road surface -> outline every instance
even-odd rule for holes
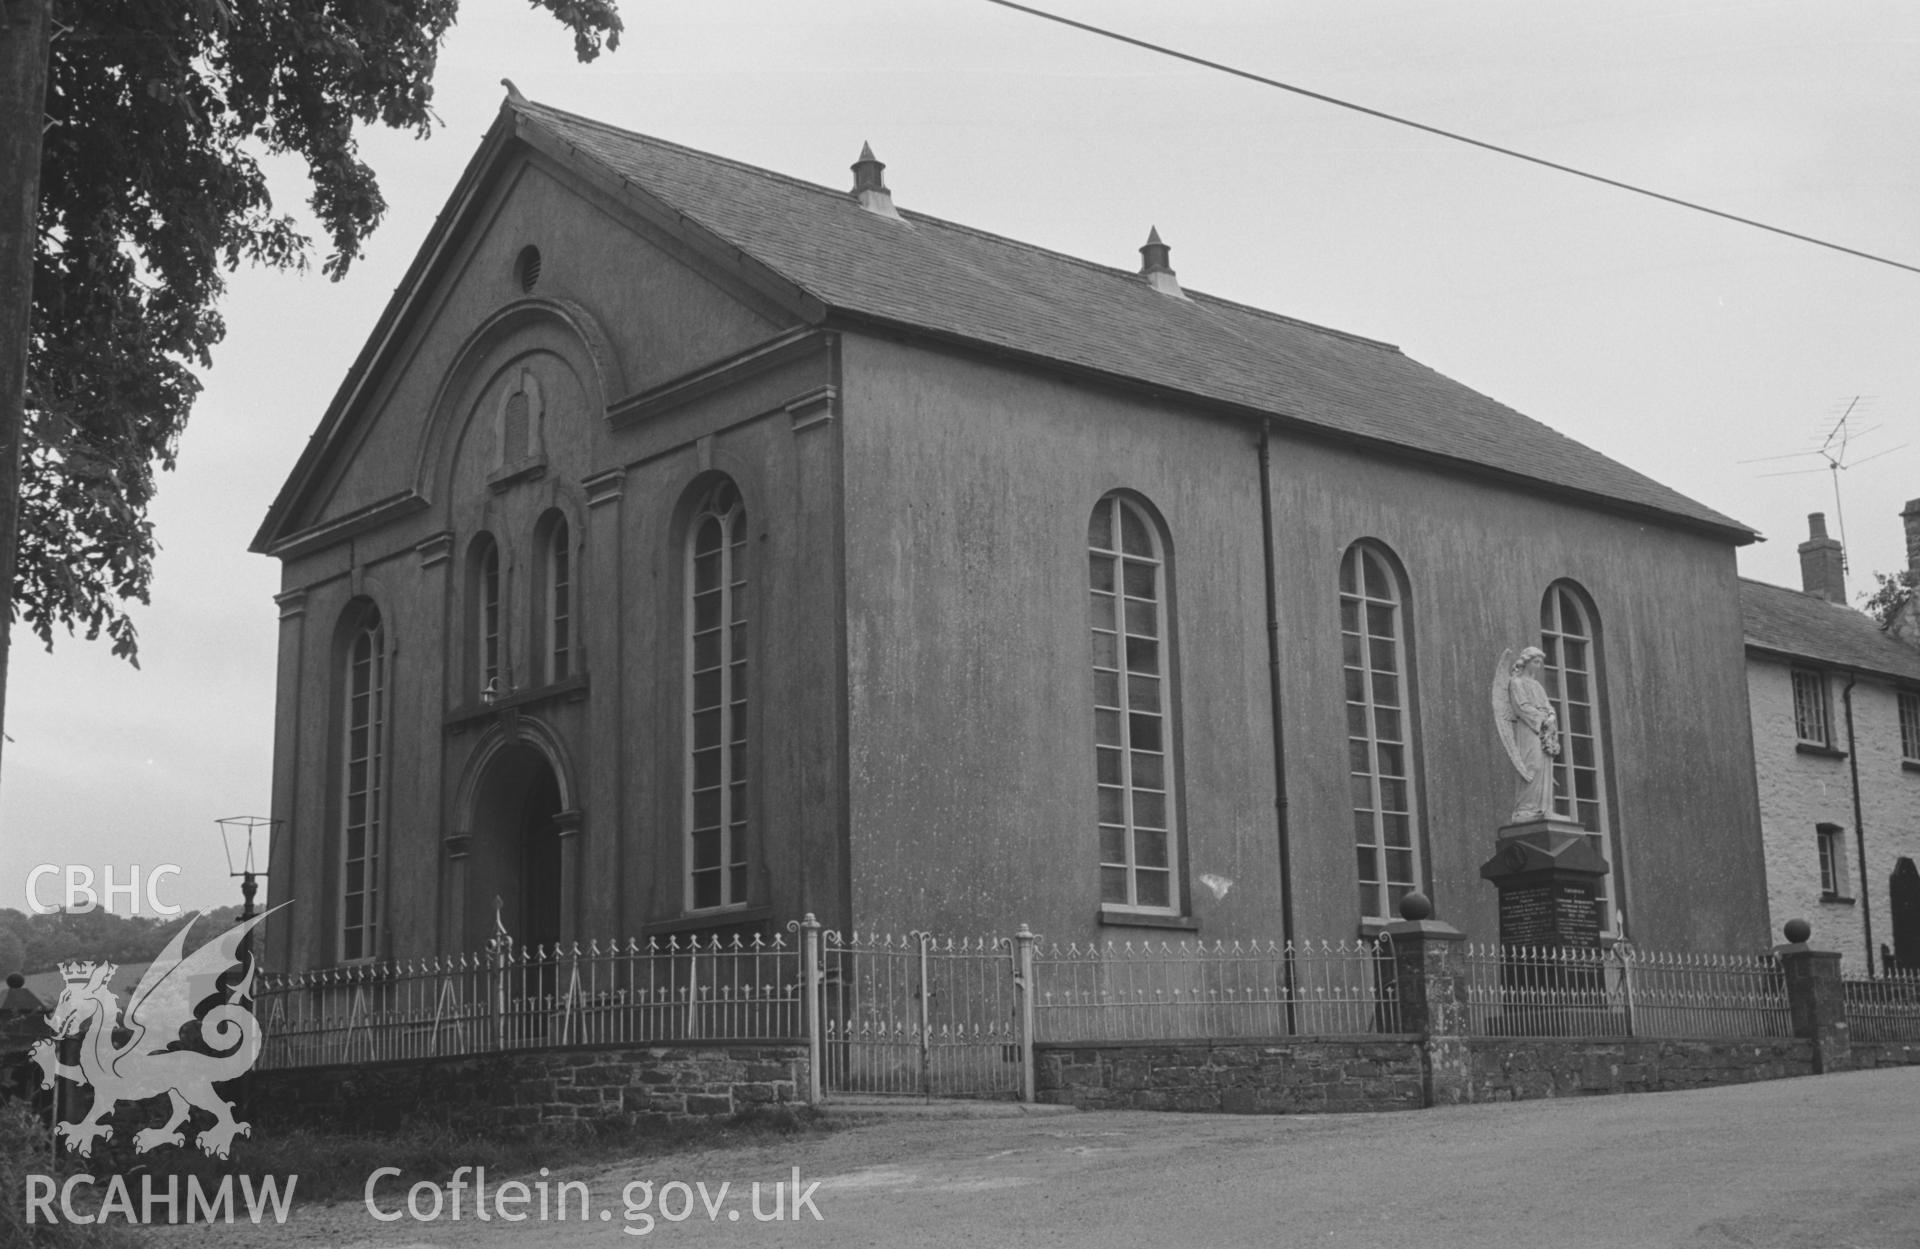
[[[515,1222],[500,1219],[500,1177],[487,1176],[484,1201],[493,1219],[476,1220],[472,1186],[462,1190],[461,1219],[453,1221],[445,1191],[414,1194],[420,1215],[440,1204],[435,1222],[406,1214],[412,1176],[383,1177],[374,1187],[374,1207],[398,1220],[377,1221],[363,1201],[295,1209],[285,1227],[165,1230],[151,1237],[160,1246],[473,1246],[477,1249],[541,1249],[572,1245],[923,1246],[1041,1245],[1051,1249],[1216,1246],[1424,1249],[1533,1247],[1914,1249],[1920,1245],[1920,1067],[1779,1081],[1692,1092],[1518,1103],[1372,1115],[1245,1117],[1122,1112],[955,1119],[890,1117],[828,1134],[749,1148],[697,1152],[548,1177],[586,1181],[592,1205],[583,1223],[577,1188],[561,1222],[551,1203],[543,1222],[532,1186]],[[797,1222],[792,1181],[797,1168],[801,1182]]]

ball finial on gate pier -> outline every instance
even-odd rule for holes
[[[1402,919],[1409,921],[1421,921],[1431,918],[1434,910],[1431,901],[1424,893],[1412,891],[1402,897],[1399,904],[1399,911]]]
[[[1803,944],[1807,942],[1811,934],[1811,926],[1805,919],[1796,918],[1786,922],[1783,928],[1783,934],[1789,944]]]

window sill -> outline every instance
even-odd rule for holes
[[[533,480],[543,476],[546,468],[546,461],[544,455],[536,455],[502,467],[489,475],[487,483],[491,491],[502,492],[516,482],[523,480]]]
[[[1850,907],[1856,905],[1856,898],[1823,892],[1819,900],[1823,904],[1841,905]]]
[[[1920,760],[1910,759],[1903,758],[1901,764],[1902,769],[1909,772],[1920,773]]]
[[[1795,744],[1797,753],[1840,760],[1847,757],[1846,752],[1822,745],[1802,741]]]
[[[720,908],[687,913],[675,918],[642,925],[641,933],[645,936],[662,936],[684,933],[702,934],[710,930],[728,929],[763,924],[773,916],[772,907],[763,905]]]
[[[1199,921],[1193,917],[1165,913],[1136,911],[1104,904],[1099,908],[1097,921],[1101,926],[1122,927],[1138,927],[1192,931],[1197,932],[1200,927]]]

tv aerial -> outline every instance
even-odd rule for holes
[[[1831,427],[1823,424],[1825,431],[1818,445],[1803,451],[1739,461],[1743,464],[1765,463],[1816,457],[1824,461],[1824,465],[1758,474],[1763,477],[1785,476],[1827,472],[1832,480],[1836,521],[1842,549],[1842,568],[1846,567],[1847,545],[1839,475],[1841,471],[1875,460],[1911,445],[1905,443],[1858,458],[1852,458],[1855,443],[1880,429],[1878,424],[1862,429],[1854,428],[1853,423],[1871,397],[1856,395],[1845,401]]]

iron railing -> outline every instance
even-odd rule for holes
[[[1036,1039],[1054,1042],[1197,1039],[1251,1039],[1289,1036],[1394,1033],[1400,1028],[1392,956],[1384,942],[1361,941],[1336,943],[1151,942],[1045,946],[1034,953]]]
[[[942,938],[919,931],[906,936],[827,932],[821,934],[821,1042],[824,1085],[832,1091],[868,1094],[1011,1094],[1022,1090],[1026,1065],[1016,944],[1009,938]]]
[[[809,1048],[809,1100],[834,1092],[934,1095],[1034,1093],[1033,1045],[1398,1034],[1403,1021],[1391,941],[1045,944],[1023,929],[1012,937],[842,936],[806,917],[785,937],[702,941],[677,938],[520,948],[503,934],[481,954],[262,977],[253,1008],[263,1027],[262,1069],[373,1062],[563,1046],[614,1046],[696,1041],[805,1043]],[[1469,946],[1465,951],[1467,1030],[1472,1035],[1729,1038],[1787,1037],[1792,1026],[1784,975],[1776,958],[1665,954],[1620,943],[1604,950]],[[1847,1011],[1859,1040],[1920,1039],[1920,977],[1846,982]]]
[[[1850,978],[1843,979],[1844,1006],[1851,1039],[1855,1041],[1920,1041],[1920,972],[1902,971],[1878,979]]]
[[[1602,949],[1472,945],[1466,950],[1468,1029],[1474,1035],[1714,1038],[1787,1037],[1792,1031],[1784,974],[1774,956],[1683,954],[1639,950],[1624,942]]]
[[[805,1036],[800,955],[780,938],[705,942],[673,939],[522,947],[503,942],[480,954],[264,976],[254,1006],[265,1036],[259,1068],[292,1067],[457,1055],[553,1046],[643,1044],[664,1041],[802,1040]]]

